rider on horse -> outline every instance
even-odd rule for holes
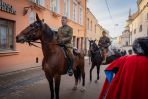
[[[106,59],[108,50],[108,48],[111,44],[111,42],[109,38],[109,37],[106,36],[106,31],[103,31],[102,34],[102,36],[99,41],[98,45],[102,48],[103,52],[104,60],[102,63],[106,63]]]
[[[59,44],[65,45],[63,46],[66,47],[66,51],[68,55],[67,55],[69,63],[68,66],[69,64],[68,69],[67,73],[71,76],[73,73],[72,67],[73,63],[73,50],[71,42],[72,40],[73,33],[73,29],[68,25],[67,26],[67,21],[68,21],[67,17],[63,16],[62,17],[61,21],[62,25],[58,30],[58,40]]]

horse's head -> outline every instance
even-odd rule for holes
[[[96,43],[95,44],[96,40],[89,40],[89,47],[90,51],[94,51],[93,52],[98,49],[98,47]]]
[[[41,39],[41,33],[43,30],[43,24],[44,24],[42,20],[39,19],[38,14],[36,14],[36,17],[37,21],[35,21],[35,22],[31,24],[23,30],[22,29],[21,33],[16,36],[16,42],[18,43],[31,42],[35,41],[39,39]]]

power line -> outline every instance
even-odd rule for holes
[[[113,19],[110,11],[109,6],[107,0],[105,0],[106,5],[109,13],[111,19]]]

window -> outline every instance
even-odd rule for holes
[[[128,42],[126,40],[126,46],[128,46]]]
[[[140,25],[139,32],[142,32],[142,25]]]
[[[50,0],[50,10],[54,12],[59,13],[59,2],[61,1],[57,0]]]
[[[90,29],[92,32],[92,22],[91,20],[91,25]]]
[[[64,0],[64,16],[66,16],[70,18],[70,0]]]
[[[134,34],[136,34],[136,29],[134,29]]]
[[[87,28],[89,31],[89,17],[87,20]]]
[[[83,10],[81,6],[80,9],[80,18],[79,16],[80,20],[79,20],[81,25],[83,25]]]
[[[42,6],[45,6],[45,4],[44,0],[36,0],[36,3]]]
[[[45,0],[29,0],[41,6],[45,6]]]
[[[29,24],[31,24],[36,21],[36,13],[34,11],[30,11],[32,12],[28,13],[29,20]]]
[[[78,8],[77,10],[78,7],[77,2],[74,0],[73,5],[73,21],[77,22],[77,16]]]
[[[8,21],[1,19],[0,20],[0,51],[7,50],[14,50],[14,32],[13,34],[14,30],[13,31],[14,28],[14,22]]]

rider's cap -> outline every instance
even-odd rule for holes
[[[62,19],[66,19],[67,21],[67,17],[66,16],[62,16]]]
[[[104,31],[101,32],[106,34],[106,31],[102,30]]]

